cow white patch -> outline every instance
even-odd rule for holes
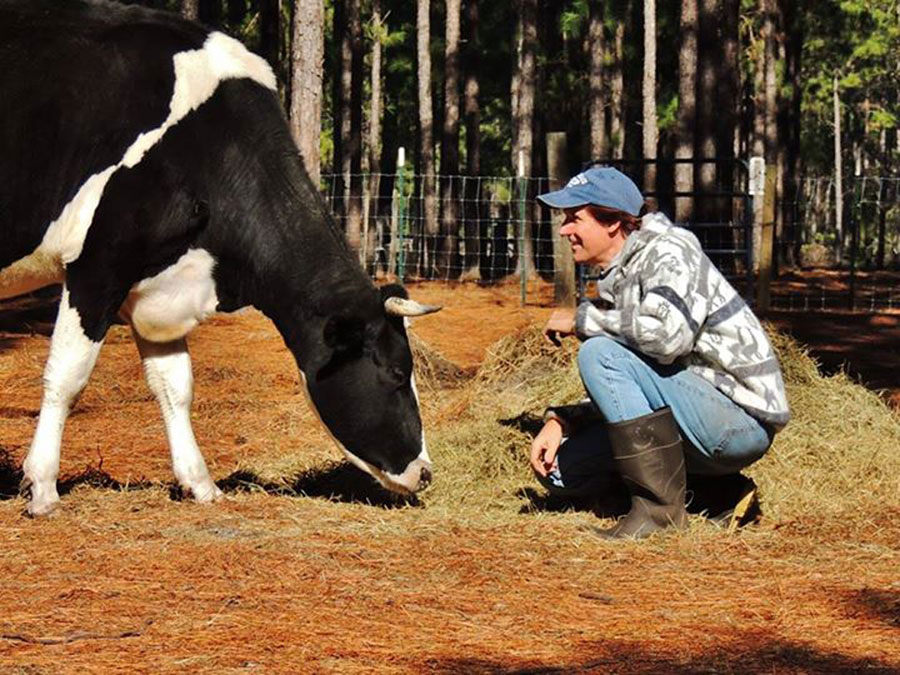
[[[121,314],[126,317],[140,336],[151,342],[170,342],[184,337],[200,322],[215,312],[218,303],[213,276],[215,261],[208,251],[201,249],[190,249],[177,262],[151,278],[142,280],[133,287],[122,308]]]
[[[50,224],[40,245],[27,257],[0,271],[0,298],[11,297],[61,280],[63,267],[80,257],[90,224],[108,182],[119,168],[136,166],[151,148],[156,145],[169,129],[209,99],[223,80],[248,78],[274,91],[277,87],[275,76],[264,59],[251,53],[239,42],[219,32],[212,32],[201,49],[182,52],[173,57],[175,83],[167,118],[160,127],[140,134],[125,152],[121,161],[88,178],[71,201],[64,207],[59,217]]]
[[[148,385],[159,403],[165,425],[170,447],[174,473],[179,484],[193,495],[196,501],[203,503],[214,501],[222,496],[221,490],[213,483],[195,438],[190,421],[190,409],[193,398],[193,378],[190,358],[186,343],[183,339],[163,344],[151,343],[136,333],[135,338],[140,352]]]
[[[420,460],[429,464],[429,466],[431,461],[427,449],[424,431],[424,426],[423,424],[421,435],[421,445],[422,449],[418,458]],[[411,373],[410,380],[411,387],[415,397],[417,409],[421,411],[420,400],[415,380],[415,375]]]
[[[43,515],[51,511],[59,500],[56,484],[59,471],[61,438],[65,422],[72,406],[86,384],[95,364],[102,343],[90,340],[83,332],[80,317],[76,309],[70,306],[68,289],[64,287],[44,374],[44,393],[36,431],[30,449],[23,465],[23,484],[30,488],[31,496],[28,511],[33,515]]]
[[[424,462],[428,463],[430,469],[431,461],[427,449],[423,424],[421,435],[421,444],[422,450],[418,458]],[[410,375],[410,383],[416,402],[417,409],[421,411],[420,399],[416,384],[414,372]],[[407,334],[409,334],[411,323],[409,317],[404,317],[404,327]]]
[[[12,297],[26,293],[42,287],[62,282],[64,275],[64,269],[61,261],[42,252],[37,251],[32,254],[16,262],[0,271],[0,299]]]

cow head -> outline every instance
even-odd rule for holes
[[[403,494],[412,494],[428,485],[431,479],[431,463],[427,450],[422,427],[410,348],[406,333],[406,317],[438,311],[440,307],[422,305],[409,299],[401,285],[381,287],[377,297],[360,302],[342,303],[340,311],[325,316],[317,349],[319,355],[305,374],[305,382],[311,402],[334,439],[355,465],[373,476],[388,489]]]

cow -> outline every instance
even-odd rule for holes
[[[362,269],[301,162],[280,105],[275,78],[268,64],[230,37],[168,13],[99,0],[0,0],[0,299],[61,282],[61,298],[43,378],[43,399],[33,440],[24,462],[22,486],[31,516],[47,514],[59,503],[57,487],[62,432],[68,413],[87,382],[110,325],[121,320],[131,326],[149,386],[161,407],[177,483],[198,502],[212,502],[223,494],[211,479],[189,422],[194,382],[185,336],[211,313],[254,306],[271,319],[295,358],[308,399],[329,432],[351,462],[397,493],[413,494],[430,483],[432,467],[422,430],[406,318],[441,309],[411,301],[401,285],[375,286]]]

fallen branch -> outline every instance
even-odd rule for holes
[[[146,620],[141,628],[114,634],[106,634],[84,631],[76,631],[67,635],[61,636],[54,636],[34,637],[17,633],[0,634],[0,639],[22,642],[32,644],[49,645],[66,644],[80,640],[110,640],[121,639],[140,636],[149,625],[153,623],[152,619]]]

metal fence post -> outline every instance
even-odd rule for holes
[[[397,203],[397,237],[398,241],[397,256],[397,277],[402,282],[405,277],[405,242],[407,227],[406,218],[405,173],[405,148],[401,147],[398,150],[395,187]]]
[[[527,225],[526,213],[527,205],[527,180],[524,173],[524,158],[523,151],[519,150],[518,172],[519,202],[519,252],[521,275],[520,273],[521,285],[521,303],[524,307],[526,303],[527,289],[527,273],[529,261],[525,259],[526,254],[525,243],[525,228]]]
[[[861,215],[859,211],[861,208],[861,203],[864,196],[860,190],[859,181],[859,176],[856,176],[854,188],[854,198],[853,202],[847,210],[849,223],[848,224],[851,230],[851,244],[849,278],[849,295],[848,304],[851,311],[855,310],[856,287],[857,283],[856,273],[857,265],[857,259],[859,251],[860,227]]]

